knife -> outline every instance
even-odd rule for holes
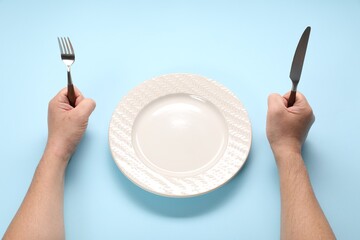
[[[297,86],[299,82],[302,70],[307,47],[311,28],[312,27],[308,26],[303,33],[300,39],[294,55],[290,73],[290,78],[292,82],[292,87],[290,96],[288,102],[288,106],[286,107],[290,107],[294,105],[296,97]]]

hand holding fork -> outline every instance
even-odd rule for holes
[[[68,87],[67,85],[68,91],[67,95],[70,105],[73,107],[75,107],[76,98],[71,76],[71,65],[74,63],[75,59],[75,55],[74,50],[69,38],[59,38],[58,36],[58,41],[61,54],[61,58],[67,67],[67,71]]]

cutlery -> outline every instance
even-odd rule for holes
[[[71,74],[71,65],[74,63],[75,59],[75,55],[73,47],[69,38],[70,37],[65,38],[61,37],[62,38],[57,37],[61,54],[61,58],[67,67],[67,71],[68,87],[67,85],[68,91],[67,95],[70,105],[75,108],[75,102],[76,100],[74,88],[72,81]]]
[[[300,39],[294,55],[290,73],[290,78],[292,82],[292,87],[290,96],[288,102],[288,107],[290,107],[294,105],[296,98],[297,85],[298,85],[300,78],[302,70],[308,42],[311,29],[311,28],[312,27],[308,26],[303,33]]]

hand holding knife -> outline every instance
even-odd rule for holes
[[[290,74],[290,78],[292,81],[292,87],[290,96],[288,102],[288,106],[286,107],[290,107],[294,105],[296,98],[297,85],[298,85],[300,78],[307,47],[308,42],[311,29],[311,27],[307,27],[303,33],[300,39],[296,50],[294,56],[291,68]]]

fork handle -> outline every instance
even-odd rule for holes
[[[68,80],[68,87],[67,85],[68,91],[67,95],[70,105],[73,107],[75,107],[76,98],[73,84],[72,83],[71,75],[70,71],[67,72]]]

